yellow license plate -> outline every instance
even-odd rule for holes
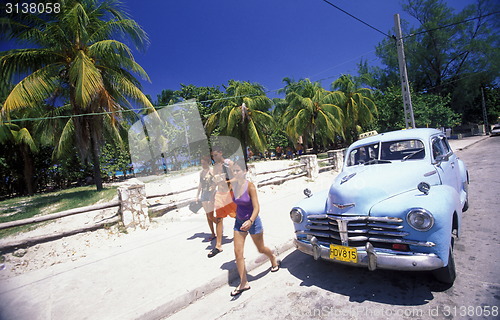
[[[356,248],[338,245],[331,244],[330,247],[330,259],[333,259],[341,261],[348,262],[357,263],[358,261],[357,249]]]

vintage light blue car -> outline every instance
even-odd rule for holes
[[[307,197],[290,211],[296,234],[295,245],[301,251],[316,258],[374,269],[410,270],[421,271],[432,270],[438,281],[452,284],[456,277],[453,253],[454,237],[459,235],[463,211],[468,209],[468,174],[465,164],[453,153],[444,134],[437,129],[410,129],[380,134],[356,141],[346,150],[343,169],[329,189],[312,195],[305,189]]]

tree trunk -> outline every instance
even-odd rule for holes
[[[247,147],[248,145],[247,140],[248,142],[247,133],[247,129],[245,125],[244,126],[244,131],[242,137],[241,145],[242,147],[245,164],[248,164],[249,159],[248,158]]]
[[[248,120],[247,116],[248,112],[245,103],[243,103],[241,107],[242,115],[242,136],[241,134],[242,139],[241,143],[243,152],[244,160],[245,164],[248,164],[248,156],[247,152],[248,140]]]
[[[33,174],[34,170],[33,165],[33,160],[31,156],[27,146],[23,144],[22,146],[21,144],[21,151],[24,164],[23,172],[24,176],[25,183],[26,189],[27,192],[30,196],[34,194]]]
[[[98,139],[96,136],[96,131],[91,128],[90,140],[91,148],[91,155],[93,166],[94,181],[96,186],[97,191],[101,191],[103,188],[103,183],[100,170],[99,152],[99,148]]]

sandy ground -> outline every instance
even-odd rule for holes
[[[125,247],[129,243],[133,243],[138,237],[142,237],[152,230],[159,228],[168,228],[170,222],[189,218],[192,214],[186,206],[169,212],[163,216],[154,218],[148,230],[138,230],[126,233],[119,224],[89,232],[86,232],[39,244],[0,255],[0,280],[8,278],[27,272],[48,267],[53,265],[77,260],[91,255],[95,252],[118,247]],[[82,227],[100,221],[117,213],[117,209],[106,209],[62,218],[43,225],[32,231],[21,234],[14,235],[4,239],[0,239],[0,243],[17,239],[50,234]],[[184,190],[198,185],[198,172],[191,172],[177,178],[166,181],[157,181],[146,184],[146,194],[159,194],[175,190]],[[289,160],[254,162],[256,173],[289,167],[299,163]],[[151,205],[167,204],[179,200],[194,199],[196,191],[190,191],[177,196],[154,198],[148,201]],[[274,194],[285,191],[287,187],[287,182],[279,185],[262,187],[259,191],[259,197],[270,197]],[[268,179],[273,176],[284,177],[294,170],[258,176],[256,180],[260,181]],[[305,177],[300,178],[305,181]]]

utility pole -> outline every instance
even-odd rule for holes
[[[486,105],[485,100],[484,90],[483,86],[481,86],[482,102],[483,119],[485,128],[485,132],[486,136],[488,133],[489,135],[490,129],[488,121]]]
[[[403,42],[402,33],[399,14],[395,14],[394,17],[395,26],[397,35],[395,39],[397,45],[399,66],[403,100],[405,119],[406,128],[416,128],[415,123],[412,105],[407,73]]]

